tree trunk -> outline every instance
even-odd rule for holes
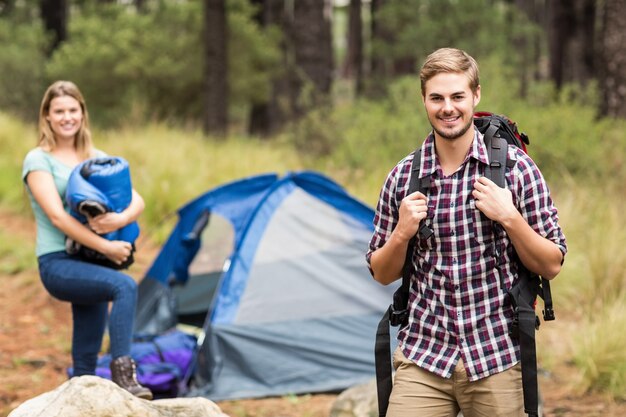
[[[372,52],[370,58],[370,71],[368,79],[367,94],[373,97],[380,97],[386,93],[385,85],[390,72],[389,66],[385,59],[380,54],[377,50],[383,45],[390,45],[393,41],[392,33],[382,24],[380,17],[380,9],[386,4],[386,0],[371,0],[370,6],[371,20],[371,34],[370,43]]]
[[[138,12],[141,13],[145,13],[146,11],[146,0],[134,0],[135,7]]]
[[[14,8],[15,4],[15,0],[0,0],[0,17],[4,17],[9,16],[12,12]]]
[[[351,0],[349,6],[349,17],[347,39],[347,52],[342,73],[344,77],[355,80],[355,95],[358,96],[363,92],[363,37],[362,4],[362,0]]]
[[[544,45],[541,33],[538,31],[533,34],[532,41],[533,46],[532,53],[534,67],[533,78],[536,81],[547,78],[547,74],[542,64],[542,45]],[[544,33],[548,33],[547,26],[548,6],[546,0],[531,0],[532,7],[529,8],[531,21],[539,27],[544,29]]]
[[[270,95],[268,101],[261,103],[252,103],[248,128],[250,134],[266,138],[280,129],[287,119],[288,109],[285,103],[289,101],[289,88],[291,75],[289,53],[289,34],[290,28],[286,21],[285,0],[251,0],[260,8],[255,19],[260,26],[264,28],[271,25],[275,25],[282,29],[284,35],[280,45],[282,56],[282,71],[271,80]]]
[[[67,39],[67,29],[68,9],[66,0],[40,0],[40,7],[41,17],[43,21],[46,32],[52,32],[52,41],[48,51],[50,56],[54,50],[56,50],[63,41]]]
[[[226,135],[228,123],[228,88],[227,26],[225,0],[204,0],[204,37],[205,59],[205,89],[206,105],[204,117],[204,133],[220,136]]]
[[[601,63],[602,69],[601,82],[602,98],[600,106],[600,115],[618,118],[626,118],[626,4],[626,0],[605,0],[602,21],[602,55]]]
[[[549,38],[550,42],[550,76],[558,90],[565,82],[576,82],[584,85],[593,77],[594,73],[595,8],[595,0],[554,0],[549,3],[551,7],[550,12]]]
[[[564,49],[564,45],[568,36],[568,11],[567,6],[568,0],[552,0],[549,4],[549,14],[550,14],[548,27],[549,29],[549,47],[550,67],[549,71],[550,77],[558,91],[563,83],[563,59],[565,54]]]
[[[248,132],[252,135],[258,135],[265,138],[270,132],[270,125],[269,102],[263,102],[261,103],[252,103],[248,126]],[[251,0],[251,3],[257,7],[257,11],[254,17],[254,19],[259,26],[263,28],[267,27],[267,9],[269,0]]]
[[[294,30],[293,34],[297,77],[295,81],[295,91],[297,95],[297,101],[295,105],[295,112],[297,116],[304,114],[308,109],[327,103],[332,85],[333,59],[331,31],[331,20],[332,6],[330,0],[295,0],[294,5]]]
[[[511,43],[513,47],[514,60],[518,78],[519,78],[519,89],[518,93],[519,97],[524,98],[528,97],[528,91],[530,74],[532,69],[536,64],[533,60],[531,49],[534,45],[531,38],[526,33],[518,31],[513,31],[513,35],[509,35]],[[519,22],[526,22],[523,16],[518,16],[518,13],[523,12],[528,21],[532,21],[534,14],[534,0],[515,0],[513,3],[515,7],[510,9],[507,14],[507,25],[510,30],[516,27]]]

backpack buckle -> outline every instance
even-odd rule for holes
[[[513,320],[509,329],[509,334],[512,338],[517,339],[519,338],[519,309],[520,308],[516,307],[514,309],[514,313]]]
[[[408,308],[400,309],[396,309],[392,303],[389,310],[390,314],[389,315],[389,319],[390,325],[394,327],[405,324],[408,319]]]
[[[542,309],[543,317],[544,321],[550,321],[555,320],[555,314],[553,308],[549,307],[546,307],[543,311]]]

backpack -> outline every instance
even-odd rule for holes
[[[185,332],[176,329],[172,329],[160,335],[144,334],[135,335],[131,344],[130,355],[136,363],[137,381],[144,386],[152,391],[155,399],[176,397],[185,394],[187,390],[188,377],[193,370],[192,364],[196,347],[196,337]],[[109,366],[112,359],[108,352],[100,356],[97,362],[96,375],[111,380],[111,374]],[[67,372],[69,377],[73,377],[73,369],[69,368]]]
[[[519,280],[508,292],[510,302],[514,309],[514,319],[510,331],[511,336],[519,340],[520,346],[524,403],[525,412],[531,417],[538,417],[538,394],[535,333],[541,323],[535,313],[536,300],[539,295],[544,301],[543,317],[546,322],[555,319],[549,281],[531,272],[518,260]],[[379,323],[376,337],[375,356],[379,417],[385,417],[392,388],[392,371],[389,326],[405,326],[408,321],[408,304],[412,259],[416,241],[415,236],[409,243],[402,273],[402,284],[393,295],[393,301]],[[516,162],[508,159],[507,149],[509,144],[519,147],[525,152],[529,141],[528,136],[518,131],[517,125],[506,116],[485,112],[476,112],[474,116],[474,124],[484,136],[485,144],[488,150],[489,165],[484,175],[501,187],[506,187],[505,172],[507,167],[512,168]],[[414,152],[413,163],[408,193],[419,191],[426,195],[430,186],[430,178],[419,178],[419,170],[421,158],[421,147]],[[422,238],[428,238],[434,233],[423,221],[416,233]]]

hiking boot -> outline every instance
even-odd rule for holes
[[[142,399],[151,400],[153,397],[152,392],[147,388],[139,384],[136,378],[136,365],[133,359],[129,356],[122,356],[111,361],[110,366],[112,381],[135,396]]]

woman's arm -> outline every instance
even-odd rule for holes
[[[130,254],[132,247],[130,243],[122,241],[110,241],[94,233],[65,211],[63,205],[62,201],[57,192],[52,175],[48,172],[44,171],[31,171],[25,179],[34,198],[53,225],[67,236],[76,241],[104,255],[115,263],[120,264],[126,260]]]
[[[106,234],[118,230],[131,223],[136,221],[145,208],[145,203],[143,199],[136,190],[132,189],[132,198],[128,207],[120,213],[110,212],[94,217],[88,218],[89,225],[97,234]]]

